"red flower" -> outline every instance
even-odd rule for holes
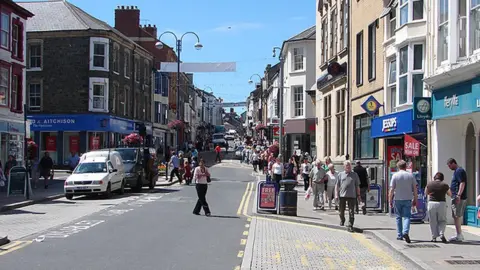
[[[130,145],[139,144],[143,142],[143,139],[139,134],[135,133],[131,133],[123,139],[123,142],[128,145]]]
[[[174,120],[169,123],[168,124],[168,128],[173,129],[179,128],[183,128],[184,126],[184,125],[183,121],[179,120]]]

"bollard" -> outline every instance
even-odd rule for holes
[[[298,192],[294,189],[297,183],[297,180],[281,180],[280,184],[282,188],[279,193],[279,214],[289,216],[297,216],[297,203],[298,197],[297,199]]]

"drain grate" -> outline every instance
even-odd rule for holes
[[[439,248],[441,247],[435,244],[407,244],[406,247],[411,248]]]
[[[446,260],[447,263],[454,265],[480,265],[480,260]]]

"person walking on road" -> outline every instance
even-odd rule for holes
[[[257,152],[258,151],[254,151],[252,155],[252,163],[254,172],[257,172],[259,163],[259,156]]]
[[[454,219],[456,231],[457,235],[450,238],[449,240],[453,242],[460,242],[464,240],[461,227],[463,219],[463,215],[465,211],[467,200],[467,174],[465,170],[457,164],[456,159],[450,158],[447,162],[447,166],[453,171],[454,171],[452,179],[450,188],[452,195],[452,214]]]
[[[327,191],[326,191],[329,208],[331,211],[332,207],[332,202],[333,200],[335,206],[335,210],[338,210],[338,200],[336,199],[335,192],[336,181],[338,176],[338,174],[335,170],[334,163],[333,165],[332,163],[328,165],[329,171],[327,172],[328,180],[327,187]]]
[[[411,241],[409,236],[411,213],[412,215],[412,207],[417,206],[417,185],[416,180],[412,173],[406,171],[407,163],[403,160],[401,160],[396,163],[399,170],[392,177],[390,185],[389,200],[390,208],[394,207],[396,216],[397,236],[397,240],[404,240],[409,244]]]
[[[48,189],[48,182],[49,178],[53,178],[53,161],[50,156],[49,153],[50,152],[45,152],[44,155],[40,161],[41,175],[42,176],[44,177],[44,188],[47,189]]]
[[[323,168],[323,161],[317,160],[314,167],[311,170],[309,176],[310,181],[310,185],[312,188],[312,192],[314,197],[313,204],[314,210],[324,210],[324,202],[325,182],[327,179],[326,172]]]
[[[221,155],[221,149],[219,145],[217,145],[214,150],[215,150],[216,154],[216,158],[215,161],[220,163],[221,162],[221,158],[220,153]]]
[[[307,191],[309,187],[309,176],[311,168],[311,166],[309,163],[307,158],[304,158],[304,161],[302,165],[301,166],[301,170],[304,182],[304,190]],[[306,154],[308,154],[307,152]]]
[[[197,202],[192,214],[199,215],[202,207],[206,216],[210,216],[211,214],[208,204],[206,200],[206,196],[210,177],[210,174],[208,170],[205,166],[203,159],[200,159],[198,167],[194,170],[193,179],[195,181],[197,194],[198,198]]]
[[[368,174],[366,168],[362,166],[360,161],[356,161],[356,165],[353,170],[356,172],[360,179],[360,192],[361,198],[363,202],[366,202],[366,198],[367,194],[370,190],[370,186]],[[367,211],[366,210],[366,203],[364,203],[362,207],[362,211],[363,215],[366,215]],[[356,207],[356,212],[358,215],[359,211],[359,205],[357,200]]]
[[[429,222],[432,235],[432,242],[436,242],[437,237],[439,237],[443,243],[447,243],[444,233],[446,228],[447,215],[446,217],[447,210],[446,201],[446,195],[452,196],[452,194],[448,185],[449,184],[443,183],[444,177],[443,173],[439,172],[435,174],[433,181],[428,183],[425,189],[425,194],[429,195],[428,208]]]
[[[338,174],[337,178],[335,191],[336,199],[339,199],[339,207],[340,225],[344,227],[345,221],[345,211],[348,204],[349,216],[349,222],[347,228],[348,232],[353,232],[354,218],[354,209],[356,200],[361,200],[360,193],[360,180],[357,174],[352,170],[352,166],[350,161],[346,160],[344,163],[344,171],[339,173]]]
[[[176,153],[173,153],[170,160],[169,165],[173,166],[172,170],[171,170],[169,182],[172,182],[173,180],[174,174],[180,182],[181,184],[181,178],[179,173],[180,161],[180,160]]]

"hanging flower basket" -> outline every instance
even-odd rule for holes
[[[38,150],[38,145],[30,138],[28,138],[27,141],[27,156],[28,160],[33,160],[37,156]]]
[[[272,155],[277,156],[279,152],[279,148],[278,144],[275,144],[271,145],[268,149],[269,153],[274,154]]]
[[[258,131],[267,129],[267,128],[264,124],[260,123],[256,125],[255,130]]]
[[[139,134],[135,133],[131,133],[123,139],[123,143],[129,146],[140,146],[143,141],[143,139]]]
[[[169,123],[168,124],[168,128],[173,129],[180,129],[184,127],[184,125],[183,121],[179,120],[174,120]]]

